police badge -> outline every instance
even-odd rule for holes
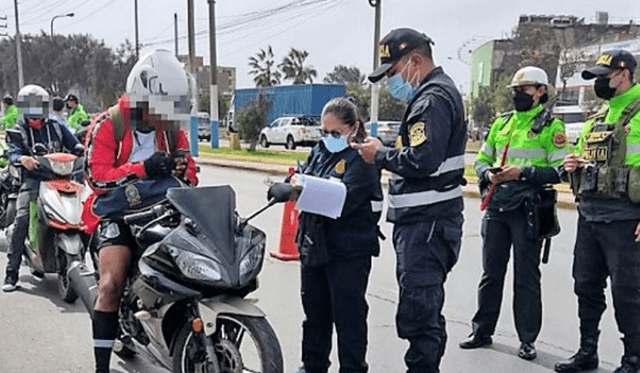
[[[141,203],[141,198],[140,194],[138,190],[134,184],[130,184],[125,187],[124,193],[128,203],[130,207],[133,207]]]

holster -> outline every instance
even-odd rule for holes
[[[300,251],[300,259],[302,264],[306,266],[315,267],[326,265],[329,261],[329,254],[326,237],[326,218],[313,214],[303,214],[302,219],[296,238],[297,244]]]
[[[557,192],[551,185],[545,185],[544,187],[530,194],[525,200],[525,206],[527,218],[527,238],[532,239],[542,239],[552,237],[560,233],[560,226],[558,220],[556,208],[557,196]]]

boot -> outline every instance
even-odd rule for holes
[[[640,360],[639,356],[633,355],[625,355],[622,359],[621,366],[616,369],[613,373],[636,373],[640,372]]]
[[[561,373],[570,373],[579,372],[587,370],[592,370],[597,368],[599,363],[597,352],[597,347],[598,337],[600,333],[598,330],[595,334],[582,337],[580,347],[576,354],[565,360],[559,362],[555,364],[555,371]]]

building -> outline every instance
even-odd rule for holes
[[[217,82],[219,95],[233,95],[236,85],[236,71],[235,67],[231,67],[217,66]],[[196,77],[198,88],[198,95],[209,94],[210,86],[210,65],[204,65],[204,60],[202,56],[196,56]],[[178,60],[186,65],[185,67],[188,71],[188,55],[178,55]]]

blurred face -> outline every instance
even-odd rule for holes
[[[76,102],[72,100],[68,100],[70,101],[66,101],[66,107],[70,110],[74,109],[77,105],[77,102]]]

